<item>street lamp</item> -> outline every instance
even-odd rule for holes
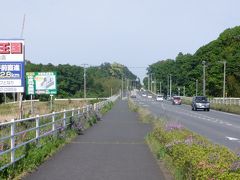
[[[224,64],[224,72],[223,85],[223,100],[225,100],[225,91],[226,77],[226,60],[220,62]]]
[[[170,99],[172,96],[172,75],[170,73]]]
[[[160,82],[160,88],[159,92],[160,90],[160,96],[162,93],[161,80]]]
[[[86,66],[89,64],[82,64],[84,68],[84,99],[86,99]]]
[[[195,93],[197,97],[198,93],[198,79],[196,79],[196,93]]]
[[[206,96],[206,89],[205,88],[206,84],[205,75],[206,61],[202,61],[203,67],[203,96]]]

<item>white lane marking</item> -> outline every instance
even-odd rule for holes
[[[231,141],[239,141],[240,139],[232,137],[230,137],[226,136],[227,139]]]
[[[211,109],[211,111],[213,111],[227,115],[235,116],[236,117],[240,117],[240,115],[236,114],[234,114],[226,112],[215,110]]]

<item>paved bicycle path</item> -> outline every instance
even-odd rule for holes
[[[67,145],[59,152],[46,162],[41,165],[37,170],[25,178],[28,180],[65,180],[69,179],[74,180],[154,180],[165,179],[156,161],[144,141],[144,137],[152,128],[148,125],[140,123],[136,113],[132,112],[128,109],[127,101],[118,101],[111,111],[103,117],[102,121],[98,122],[94,127],[87,130],[84,134],[74,139],[71,143]]]

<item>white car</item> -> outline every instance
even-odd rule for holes
[[[159,95],[156,96],[156,101],[163,101],[163,96]]]
[[[149,93],[148,98],[152,98],[152,94],[151,96]]]
[[[146,97],[146,94],[143,93],[142,96],[145,97]]]

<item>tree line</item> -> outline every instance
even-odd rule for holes
[[[121,88],[122,84],[122,79],[136,79],[136,75],[133,74],[126,66],[116,63],[104,63],[99,66],[91,66],[86,68],[86,87],[87,97],[108,97],[112,94],[118,93]],[[72,98],[70,97],[80,98],[84,97],[84,68],[81,66],[65,64],[54,65],[50,63],[45,65],[40,63],[41,64],[35,64],[28,60],[26,60],[25,65],[25,71],[28,72],[53,72],[51,71],[57,72],[57,90],[58,92],[57,97],[60,98]],[[49,95],[36,95],[36,98],[44,99],[45,100],[49,98]],[[7,93],[7,98],[13,100],[13,93]],[[4,102],[4,94],[0,94],[0,103]],[[24,98],[29,99],[29,97],[24,94]]]
[[[183,90],[185,86],[185,95],[192,96],[196,94],[196,89],[199,95],[203,94],[203,62],[206,61],[206,95],[216,97],[223,97],[223,89],[224,69],[223,62],[226,61],[226,91],[225,96],[230,97],[240,97],[240,26],[236,27],[227,29],[215,40],[201,47],[193,54],[184,54],[180,52],[175,59],[171,59],[161,60],[157,62],[150,65],[147,70],[147,74],[152,76],[156,79],[158,83],[162,82],[162,92],[166,95],[169,91],[169,77],[172,76],[172,93],[177,95],[179,89],[182,96],[183,94]],[[144,77],[144,84],[146,88],[148,85],[148,77]],[[157,86],[159,91],[160,86]]]

